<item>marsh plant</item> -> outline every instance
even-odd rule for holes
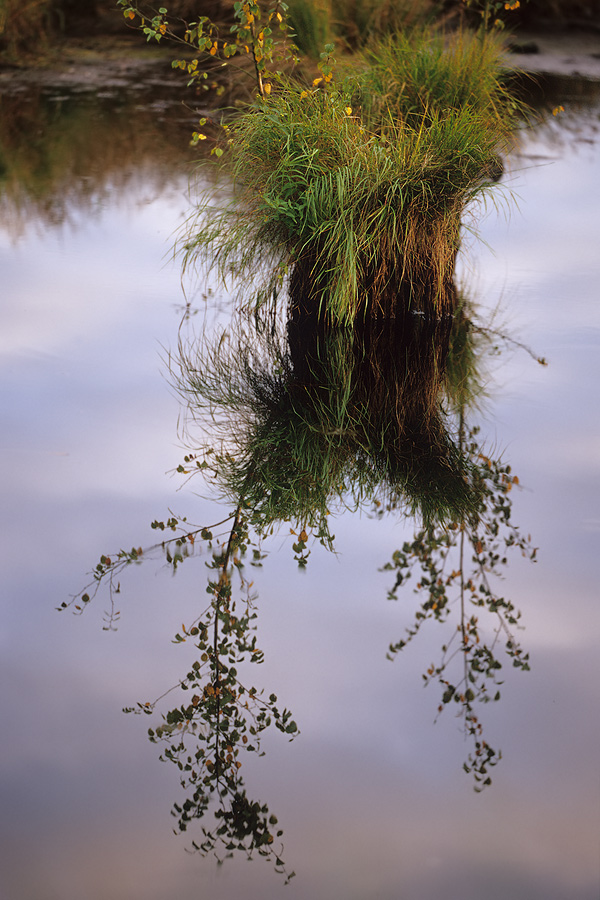
[[[229,205],[209,192],[199,202],[197,214],[181,243],[185,266],[213,269],[246,309],[259,309],[266,304],[285,305],[313,313],[334,324],[351,326],[371,318],[393,317],[411,309],[446,324],[446,334],[437,335],[443,356],[455,300],[452,278],[466,209],[478,198],[490,197],[502,154],[518,121],[518,105],[506,88],[498,41],[492,36],[482,41],[462,35],[453,39],[447,49],[442,39],[420,34],[383,45],[367,57],[359,70],[336,83],[332,45],[322,53],[321,73],[308,88],[289,83],[228,125],[222,161],[235,189]]]
[[[210,88],[208,82],[209,74],[222,67],[234,68],[240,77],[248,79],[262,99],[270,95],[274,81],[296,61],[295,46],[288,36],[289,24],[287,4],[281,0],[261,4],[255,0],[236,0],[225,19],[213,19],[208,15],[171,15],[167,8],[144,3],[130,3],[126,0],[116,0],[127,22],[142,32],[148,42],[170,41],[181,49],[183,55],[172,62],[173,67],[182,70],[189,78],[188,84],[206,90]],[[243,94],[243,88],[238,84],[238,92]]]

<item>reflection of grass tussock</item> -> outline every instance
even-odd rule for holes
[[[469,514],[477,504],[470,479],[470,462],[463,456],[451,419],[444,412],[442,386],[434,405],[408,383],[413,363],[399,347],[399,335],[384,326],[367,334],[344,328],[305,327],[289,321],[285,338],[280,329],[221,336],[218,340],[180,347],[180,354],[171,374],[187,405],[189,441],[197,441],[196,427],[202,431],[200,453],[213,471],[218,490],[236,503],[241,498],[257,513],[265,528],[277,521],[290,520],[325,533],[328,513],[337,506],[358,506],[375,498],[420,516],[425,522],[457,520]],[[411,351],[428,353],[428,340],[415,316],[416,337]],[[471,339],[466,331],[461,351]]]

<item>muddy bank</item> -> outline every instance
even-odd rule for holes
[[[145,89],[160,87],[186,88],[181,73],[172,69],[171,61],[177,54],[176,47],[145,45],[138,34],[126,34],[121,35],[113,34],[66,41],[59,49],[34,63],[17,66],[0,62],[0,94],[9,94],[22,91],[28,85],[55,87],[65,86],[73,90],[88,91],[106,88]],[[513,52],[507,53],[507,62],[529,73],[585,80],[600,83],[600,32],[593,30],[566,29],[559,31],[522,30],[509,42]],[[208,95],[203,95],[201,105],[208,106],[210,102]]]
[[[600,82],[600,31],[569,30],[561,31],[524,31],[519,32],[511,42],[513,52],[507,55],[510,63],[527,72],[546,75],[591,80]]]
[[[168,83],[181,84],[182,78],[170,67],[174,54],[173,47],[146,47],[138,36],[126,35],[122,37],[110,36],[101,40],[71,41],[61,46],[60,50],[28,64],[16,65],[0,61],[0,92],[12,93],[29,84],[52,87],[66,86],[72,89],[89,90],[120,87],[130,89]]]

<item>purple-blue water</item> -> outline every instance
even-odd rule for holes
[[[184,455],[177,434],[178,403],[165,377],[164,356],[176,344],[183,297],[178,263],[168,259],[173,234],[189,212],[186,167],[159,160],[141,175],[134,156],[106,174],[90,174],[92,202],[75,189],[62,222],[43,215],[39,206],[5,219],[0,235],[2,562],[0,637],[0,895],[3,900],[230,900],[272,897],[368,900],[597,900],[599,888],[600,776],[598,551],[600,544],[600,250],[600,105],[597,97],[576,103],[564,95],[565,116],[526,137],[502,183],[515,195],[508,216],[491,208],[479,227],[485,243],[470,242],[460,273],[472,296],[489,309],[499,306],[498,322],[550,363],[542,369],[523,352],[504,354],[493,368],[481,421],[484,433],[517,472],[523,487],[514,500],[514,518],[539,548],[537,565],[515,559],[502,590],[523,610],[522,643],[532,656],[531,673],[508,672],[501,702],[483,710],[491,740],[504,751],[491,788],[478,795],[460,769],[468,748],[450,709],[434,724],[438,693],[421,687],[421,673],[437,655],[441,638],[434,625],[392,664],[384,652],[411,621],[416,600],[409,590],[396,605],[385,600],[392,576],[378,571],[411,530],[409,523],[344,515],[335,523],[337,557],[315,547],[306,572],[298,574],[284,529],[266,548],[270,554],[258,576],[259,642],[268,660],[256,677],[291,707],[303,733],[290,745],[278,732],[266,740],[266,757],[245,762],[248,790],[270,804],[285,831],[285,859],[298,874],[287,888],[265,861],[229,860],[223,867],[184,852],[190,841],[172,834],[171,804],[179,798],[177,774],[146,740],[147,719],[123,716],[121,707],[155,698],[187,671],[193,648],[171,644],[172,635],[205,604],[203,561],[188,562],[174,579],[155,559],[123,578],[118,632],[102,632],[103,596],[80,619],[54,609],[82,586],[100,554],[153,541],[149,523],[174,511],[200,523],[218,520],[223,512],[171,473]]]

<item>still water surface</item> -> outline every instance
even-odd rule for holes
[[[435,625],[392,664],[384,658],[388,643],[401,637],[415,610],[410,591],[395,605],[385,601],[391,575],[378,571],[412,529],[405,522],[344,515],[334,525],[338,556],[314,550],[306,573],[297,573],[285,533],[274,539],[259,579],[259,640],[267,660],[259,676],[293,711],[303,733],[291,745],[278,733],[266,739],[267,756],[245,763],[250,791],[271,805],[285,831],[286,862],[298,875],[287,888],[263,860],[227,862],[222,868],[185,852],[186,839],[172,835],[171,805],[178,797],[178,779],[144,737],[149,720],[123,716],[121,707],[156,697],[185,671],[193,649],[171,644],[169,638],[205,604],[203,563],[187,563],[174,580],[155,560],[123,579],[118,633],[103,633],[101,600],[80,619],[53,609],[80,587],[101,553],[153,541],[149,523],[170,509],[200,523],[222,517],[221,511],[171,474],[183,456],[177,433],[178,403],[165,378],[164,356],[176,343],[183,302],[178,263],[168,259],[172,236],[189,212],[186,135],[177,105],[151,109],[137,96],[42,98],[18,127],[4,103],[0,335],[3,590],[1,623],[0,896],[5,900],[183,900],[275,897],[404,900],[596,900],[599,889],[600,769],[597,557],[600,535],[600,310],[597,293],[600,280],[600,99],[592,92],[578,99],[561,87],[565,115],[525,138],[503,181],[516,197],[509,217],[491,210],[480,229],[487,245],[468,242],[460,270],[472,294],[550,365],[540,368],[524,353],[505,354],[494,370],[481,422],[486,435],[518,473],[523,489],[515,499],[515,520],[540,548],[536,566],[515,560],[504,590],[524,612],[522,642],[533,658],[530,674],[508,673],[501,703],[485,710],[488,731],[504,753],[490,789],[478,796],[461,770],[466,744],[449,710],[434,726],[437,693],[421,688],[421,671],[440,650]]]

